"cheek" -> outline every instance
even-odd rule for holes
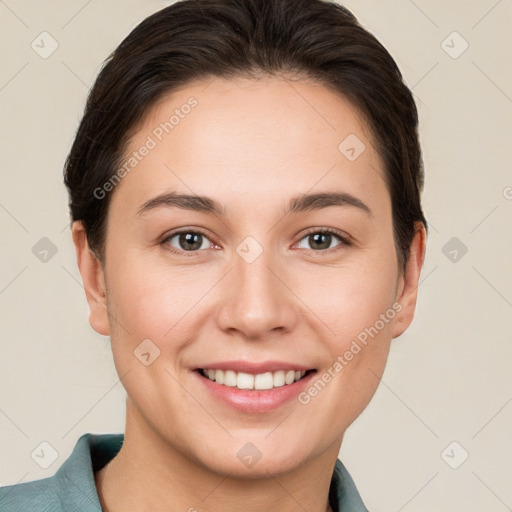
[[[336,376],[332,389],[333,393],[328,399],[333,401],[333,410],[337,410],[341,399],[343,407],[352,412],[352,417],[356,417],[367,405],[377,388],[385,367],[392,338],[394,320],[400,307],[395,301],[396,271],[394,253],[384,251],[372,261],[361,261],[361,265],[351,265],[332,285],[336,290],[332,289],[329,321],[336,334],[329,337],[329,348],[332,364],[338,362]]]
[[[109,309],[118,321],[110,321],[117,337],[123,339],[123,351],[128,343],[136,347],[142,340],[151,339],[162,352],[178,352],[192,337],[195,325],[201,320],[202,300],[214,286],[217,280],[212,271],[192,266],[171,267],[168,263],[155,261],[150,258],[145,259],[140,256],[118,261],[110,275],[109,286],[111,291]]]
[[[296,282],[299,295],[309,307],[314,315],[318,317],[317,323],[321,320],[323,324],[323,330],[331,341],[331,348],[339,352],[345,350],[347,345],[361,333],[377,324],[378,331],[382,331],[382,337],[390,336],[392,325],[396,312],[393,306],[395,302],[396,274],[396,263],[392,251],[382,251],[379,255],[369,254],[362,257],[355,257],[338,268],[320,267],[302,275]],[[385,317],[383,323],[381,314]]]
[[[311,307],[323,322],[317,321],[317,325],[325,334],[322,338],[323,346],[326,350],[325,366],[320,372],[317,379],[328,383],[314,381],[302,399],[311,402],[311,410],[319,417],[323,414],[326,423],[332,425],[333,433],[346,429],[350,424],[367,406],[374,394],[384,371],[392,338],[392,327],[397,311],[393,306],[395,297],[395,276],[391,271],[389,266],[384,270],[378,266],[361,265],[361,267],[353,266],[337,273],[336,278],[325,282],[324,293],[315,295]],[[329,331],[325,331],[324,324],[329,327]]]

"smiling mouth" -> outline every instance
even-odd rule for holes
[[[229,387],[237,388],[243,390],[267,390],[279,387],[291,385],[301,380],[307,375],[316,371],[314,369],[305,371],[283,370],[272,372],[268,372],[257,374],[253,374],[242,372],[237,372],[232,370],[208,369],[196,369],[204,377],[219,384]]]

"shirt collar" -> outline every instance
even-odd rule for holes
[[[331,481],[329,492],[329,500],[334,512],[369,512],[364,504],[352,478],[348,471],[341,461],[337,458]]]
[[[124,434],[92,434],[88,433],[82,435],[77,442],[71,455],[61,466],[55,475],[56,493],[62,504],[63,510],[83,510],[89,512],[102,512],[101,506],[95,484],[94,472],[100,469],[118,453],[124,441]]]

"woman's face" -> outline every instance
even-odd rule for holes
[[[101,294],[90,302],[92,326],[103,334],[110,335],[116,368],[128,395],[127,419],[193,461],[216,471],[242,475],[279,474],[312,460],[329,449],[337,454],[344,431],[369,403],[382,375],[392,338],[402,334],[412,319],[415,297],[398,268],[393,235],[390,196],[385,184],[382,164],[358,112],[344,99],[318,84],[267,78],[260,80],[213,81],[189,85],[162,100],[150,113],[130,143],[119,184],[109,184],[114,187],[108,218],[104,268],[98,275],[106,290],[106,309],[101,306]],[[197,369],[206,369],[227,384],[211,381]],[[298,370],[312,370],[295,383]],[[237,389],[235,382],[241,387],[255,385],[263,390]]]

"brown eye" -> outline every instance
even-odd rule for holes
[[[211,242],[204,234],[192,231],[183,231],[181,232],[173,233],[164,240],[163,243],[169,245],[173,249],[178,251],[193,252],[197,251],[200,249],[206,249],[211,246]]]
[[[350,245],[346,238],[337,233],[325,229],[323,230],[318,230],[310,232],[299,241],[299,248],[309,249],[316,252],[329,250],[341,246]],[[305,240],[309,247],[300,244]],[[331,245],[337,240],[339,240],[337,244]]]
[[[308,240],[310,244],[313,249],[317,249],[324,250],[330,248],[331,243],[333,238],[331,234],[325,233],[316,233],[308,236]]]

